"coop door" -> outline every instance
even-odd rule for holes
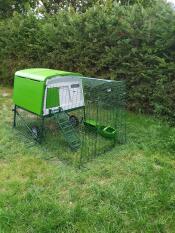
[[[60,103],[61,107],[65,110],[69,109],[69,106],[71,106],[71,101],[69,89],[69,86],[64,86],[60,87],[60,92],[59,90],[60,96]]]
[[[75,84],[70,84],[67,86],[61,87],[60,90],[60,101],[61,105],[64,110],[67,110],[79,107],[83,105],[82,97],[82,93],[80,88],[80,84],[78,83],[73,83]]]
[[[70,89],[71,96],[74,108],[81,106],[82,106],[81,99],[82,101],[82,93],[81,88],[79,83],[73,83],[75,84],[71,84]]]

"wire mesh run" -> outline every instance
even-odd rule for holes
[[[53,85],[46,89],[45,94],[45,108],[48,114],[39,116],[17,107],[15,111],[16,116],[14,126],[27,138],[41,144],[42,150],[49,152],[50,157],[56,157],[74,164],[81,165],[90,160],[110,150],[120,143],[125,143],[126,139],[125,105],[125,84],[121,81],[111,81],[82,77],[83,89],[81,89],[77,84],[69,88],[65,87],[61,90]]]

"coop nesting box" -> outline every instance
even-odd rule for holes
[[[14,88],[14,92],[13,96],[14,104],[19,107],[36,114],[40,116],[46,116],[50,114],[50,112],[54,112],[59,111],[60,108],[65,111],[67,111],[83,107],[84,105],[84,100],[82,82],[80,78],[82,74],[76,73],[56,70],[39,68],[33,69],[27,69],[19,71],[15,73]]]

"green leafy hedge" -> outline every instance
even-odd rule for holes
[[[11,18],[0,22],[0,82],[4,84],[13,84],[13,75],[16,70],[29,67],[46,67],[80,72],[85,75],[120,80],[126,80],[127,86],[127,96],[128,108],[132,110],[148,113],[153,113],[164,117],[172,122],[175,120],[175,64],[174,60],[175,50],[175,14],[172,7],[160,1],[152,7],[144,8],[138,5],[126,6],[108,4],[104,6],[96,5],[88,10],[84,13],[77,13],[73,11],[62,11],[55,15],[47,17],[39,18],[33,15],[23,16],[19,15],[15,15]]]

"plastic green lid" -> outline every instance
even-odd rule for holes
[[[83,76],[79,73],[70,72],[64,71],[51,69],[41,68],[32,68],[30,69],[26,69],[18,71],[14,74],[17,76],[22,77],[39,81],[43,81],[43,82],[50,78],[57,76],[59,77],[66,76]]]

